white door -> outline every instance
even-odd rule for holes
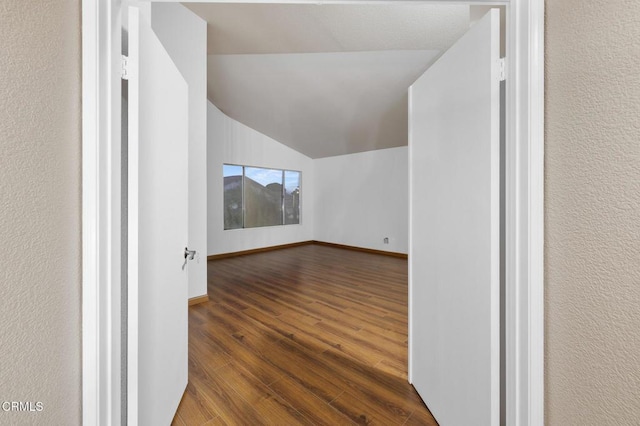
[[[183,268],[185,247],[188,240],[188,191],[187,184],[188,120],[188,86],[153,31],[147,16],[134,7],[129,7],[129,160],[129,198],[128,355],[128,425],[170,425],[188,381],[187,368],[188,334],[187,325],[188,291],[187,268]]]
[[[410,90],[410,193],[411,197],[410,290],[410,380],[437,420],[442,426],[499,425],[500,392],[499,239],[500,214],[499,209],[499,117],[500,107],[499,46],[499,11],[491,10],[413,84]]]

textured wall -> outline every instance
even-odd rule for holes
[[[80,311],[81,200],[80,195],[81,165],[80,1],[58,0],[35,3],[21,0],[1,0],[0,5],[0,149],[0,251],[0,401],[43,402],[42,412],[0,412],[0,424],[22,425],[29,424],[71,425],[80,423],[81,402]]]
[[[633,0],[546,0],[546,7],[546,285],[546,424],[553,425],[637,425],[640,421],[640,2]]]

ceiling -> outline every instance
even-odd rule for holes
[[[208,22],[208,98],[228,116],[312,158],[317,158],[407,145],[407,89],[439,55],[457,40],[469,26],[469,7],[457,5],[422,5],[418,4],[384,5],[210,4],[193,3],[185,5]]]

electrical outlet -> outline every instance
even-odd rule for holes
[[[389,238],[387,237],[385,237],[383,241],[384,244],[389,244]]]

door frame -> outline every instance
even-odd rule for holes
[[[122,242],[121,235],[121,27],[122,0],[82,0],[82,402],[82,418],[85,425],[117,425],[121,418],[121,371],[122,367],[121,326]],[[506,119],[506,266],[506,420],[508,425],[535,426],[544,424],[544,221],[544,0],[399,0],[405,3],[456,4],[504,6],[507,14]],[[247,3],[346,4],[398,3],[393,0],[199,0],[211,3]]]

